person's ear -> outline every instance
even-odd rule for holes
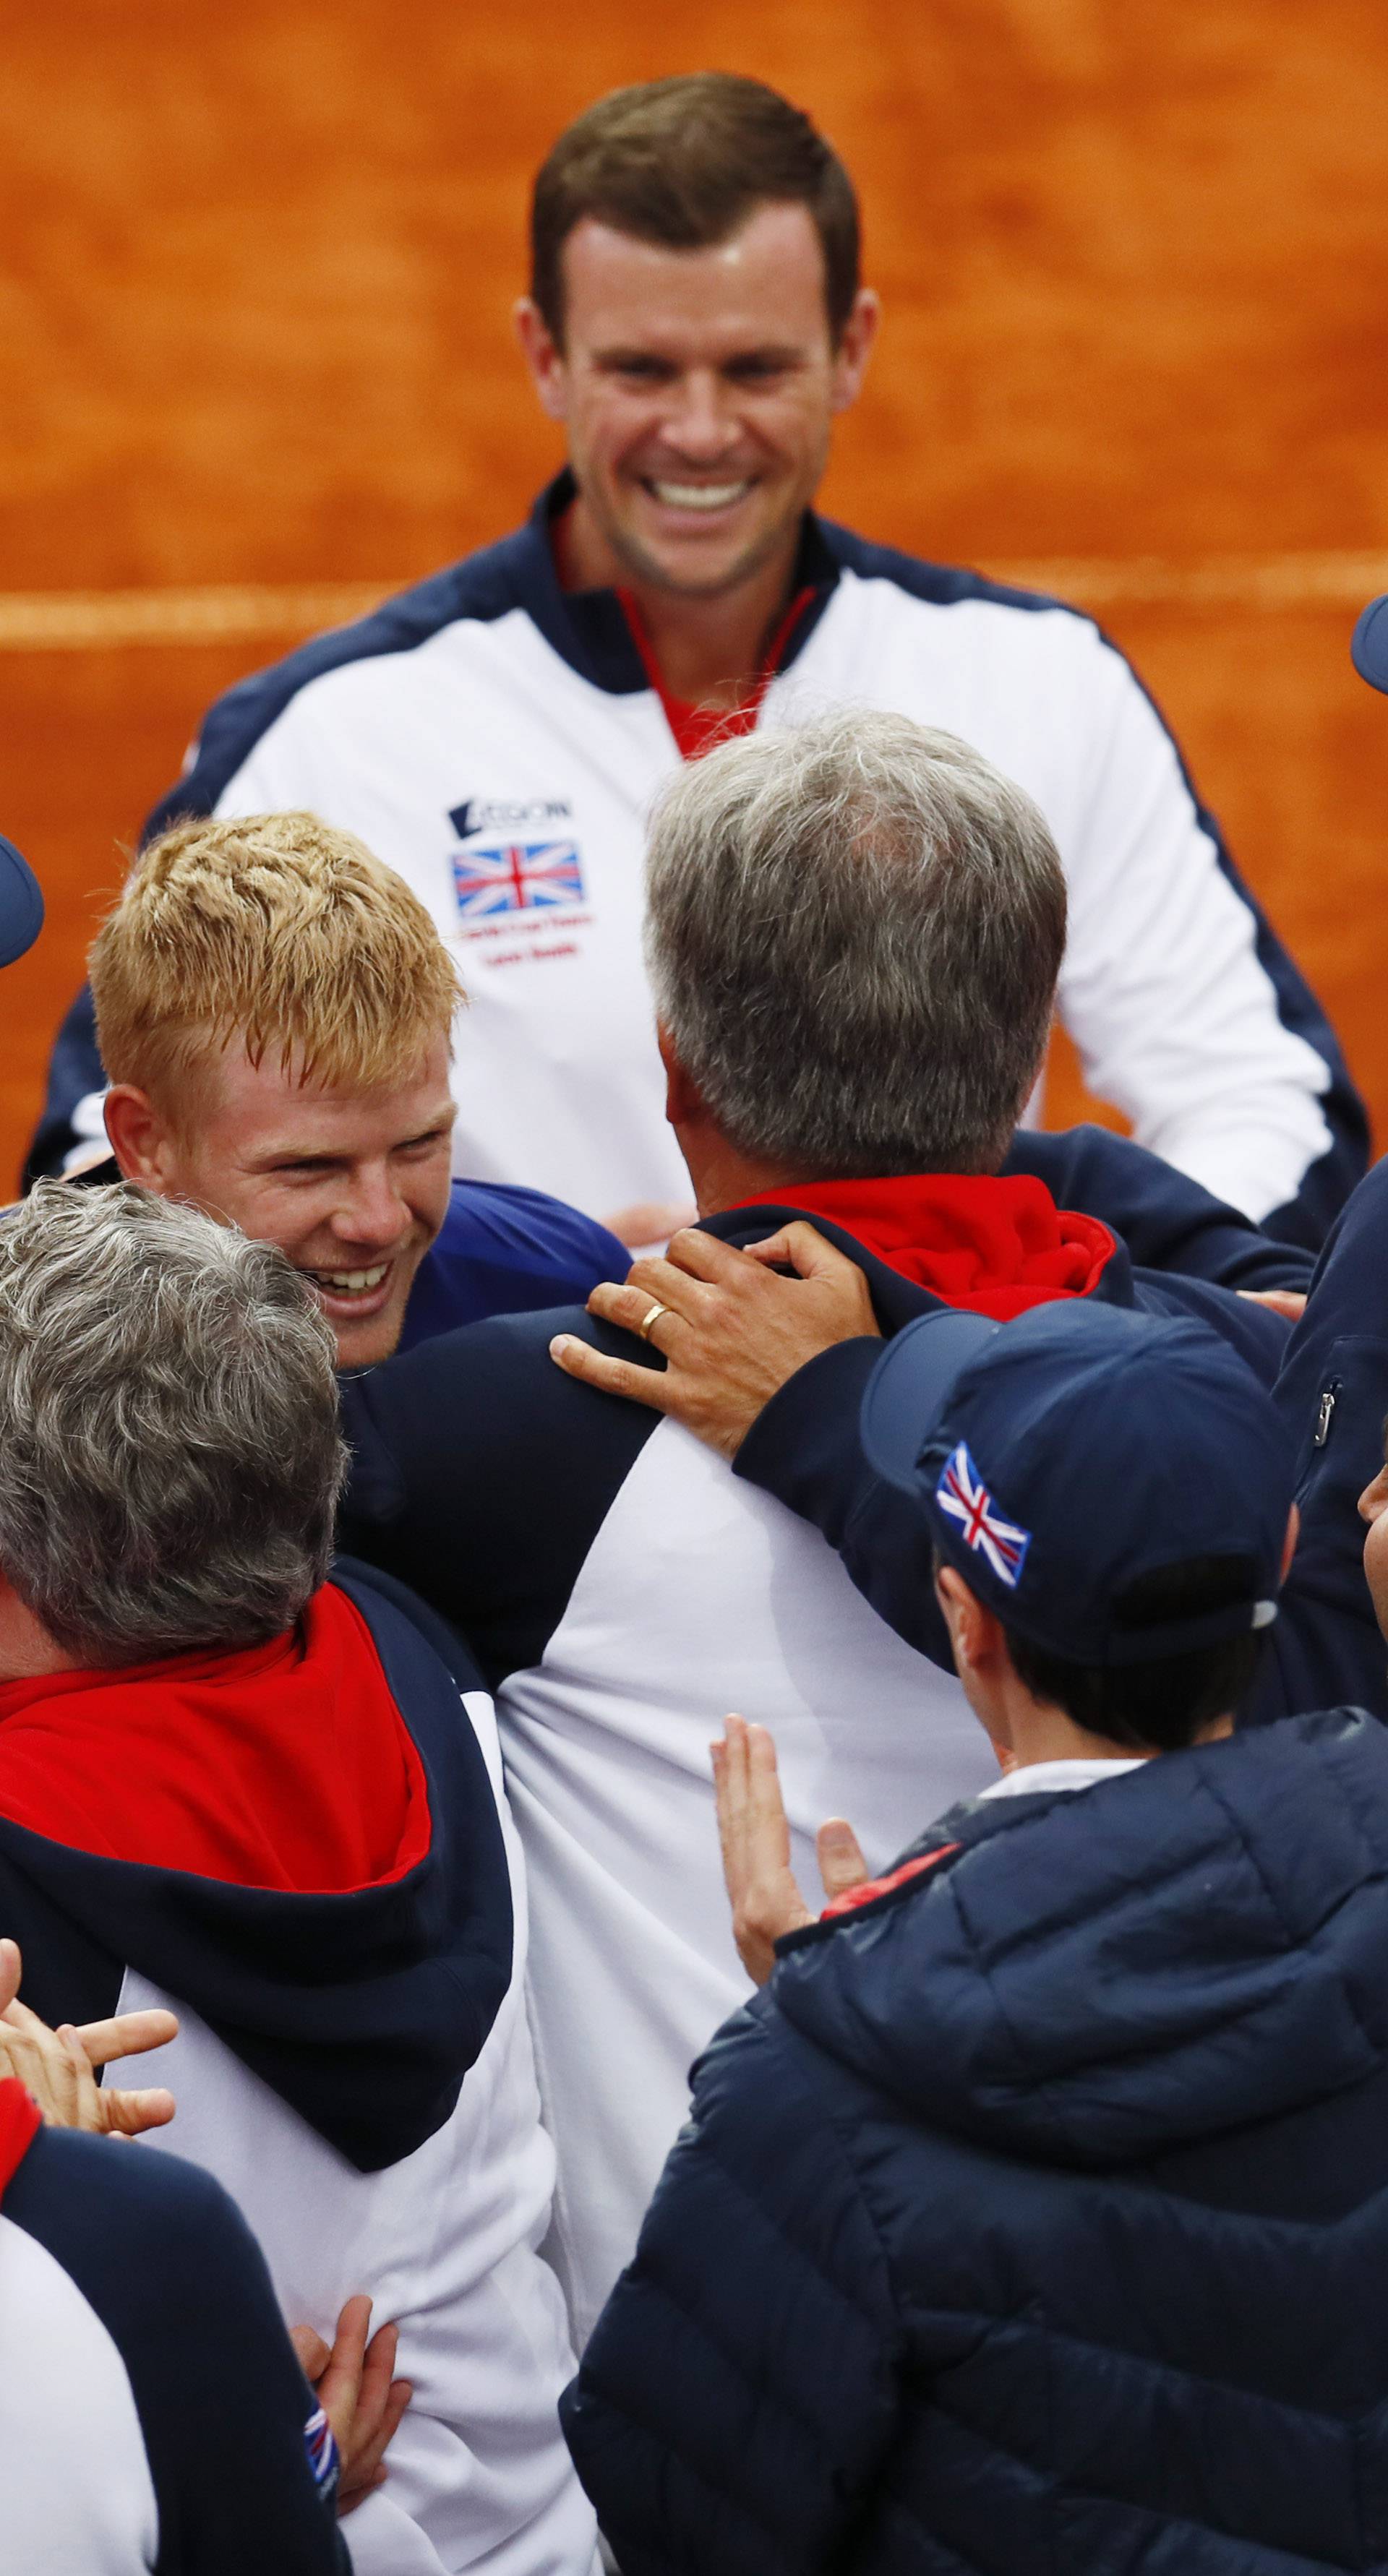
[[[861,390],[880,323],[880,300],[873,290],[865,288],[859,290],[835,351],[832,402],[834,412],[844,411],[852,405]]]
[[[170,1147],[167,1125],[145,1092],[133,1084],[112,1085],[105,1096],[104,1113],[107,1136],[123,1177],[157,1191],[165,1188],[165,1171]]]
[[[657,1023],[657,1045],[666,1078],[666,1120],[674,1129],[690,1128],[707,1121],[707,1110],[702,1094],[680,1060],[669,1032],[663,1025]]]
[[[1298,1504],[1294,1502],[1290,1506],[1281,1559],[1279,1582],[1285,1583],[1293,1561],[1299,1538],[1301,1522]]]
[[[562,422],[568,415],[568,383],[566,361],[535,300],[527,296],[519,299],[513,309],[513,321],[517,338],[543,408],[551,419]]]
[[[976,1671],[994,1662],[1001,1632],[998,1623],[952,1566],[941,1564],[935,1576],[936,1596],[950,1636],[957,1671]]]

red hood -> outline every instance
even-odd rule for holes
[[[0,2200],[41,2124],[38,2107],[19,2078],[11,2076],[0,2080]]]
[[[429,1849],[428,1788],[419,1754],[395,1705],[365,1620],[341,1591],[329,1585],[315,1595],[294,1630],[241,1653],[194,1655],[111,1672],[83,1670],[0,1684],[0,1814],[30,1831],[86,1853],[253,1887],[303,1893],[336,1893],[394,1882],[413,1868]]]
[[[775,1194],[775,1201],[836,1222],[889,1267],[952,1306],[1006,1322],[1044,1302],[1091,1294],[1117,1248],[1114,1236],[1096,1219],[1057,1208],[1046,1186],[1037,1178],[927,1174],[800,1185]]]

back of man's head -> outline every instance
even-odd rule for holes
[[[897,715],[850,708],[794,730],[769,730],[729,742],[679,773],[656,807],[648,845],[648,954],[660,1017],[680,1062],[718,1126],[742,1153],[774,1162],[808,1179],[929,1171],[985,1172],[997,1168],[1042,1063],[1065,938],[1066,896],[1062,866],[1043,816],[1029,797],[962,741]]]
[[[0,1227],[0,1571],[21,1602],[65,1652],[90,1665],[117,1667],[181,1653],[253,1646],[289,1626],[326,1574],[345,1453],[338,1429],[333,1336],[284,1254],[190,1209],[124,1185],[96,1191],[45,1181]]]
[[[447,1034],[460,993],[456,972],[428,913],[407,885],[350,833],[330,827],[311,813],[289,812],[230,821],[202,820],[179,824],[149,845],[90,951],[90,973],[103,1063],[112,1082],[136,1085],[171,1111],[193,1104],[199,1072],[217,1052],[240,1039],[252,1063],[292,1064],[298,1076],[359,1092],[398,1082],[415,1069],[433,1041]]]
[[[814,221],[824,255],[827,317],[836,344],[853,309],[859,285],[860,238],[856,197],[843,165],[806,115],[768,85],[746,76],[713,72],[677,76],[621,89],[597,101],[557,139],[536,177],[531,217],[531,294],[558,348],[564,345],[563,247],[575,227],[586,218],[667,249],[696,250],[717,247],[737,233],[760,203],[804,203]]]

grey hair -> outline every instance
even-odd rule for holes
[[[290,1626],[327,1571],[346,1454],[338,1427],[333,1335],[285,1254],[187,1207],[129,1185],[91,1188],[42,1181],[21,1208],[0,1222],[0,1568],[18,1596],[64,1650],[88,1664],[119,1667],[189,1651],[247,1647]]]
[[[997,1168],[1040,1067],[1066,935],[1066,883],[1050,830],[1033,800],[962,740],[894,714],[848,708],[808,724],[728,741],[678,774],[653,811],[647,854],[647,952],[659,1014],[681,1063],[722,1130],[737,1147],[813,1178]]]

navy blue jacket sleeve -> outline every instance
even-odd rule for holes
[[[406,1351],[431,1338],[493,1315],[540,1310],[584,1301],[599,1282],[625,1279],[632,1255],[605,1227],[557,1198],[526,1188],[462,1180],[454,1182],[444,1226],[419,1268],[409,1301],[399,1349]]]
[[[349,2576],[350,2562],[335,2522],[336,2456],[281,2319],[260,2248],[228,2195],[203,2171],[164,2153],[122,2149],[102,2140],[47,2129],[39,2133],[6,2193],[5,2215],[40,2241],[68,2274],[113,2338],[131,2384],[155,2491],[160,2529],[158,2576],[246,2576],[254,2568],[285,2576]]]
[[[671,2155],[645,2221],[634,2262],[613,2291],[560,2411],[579,2473],[625,2576],[822,2576],[849,2563],[840,2555],[898,2426],[900,2333],[883,2249],[843,2152],[799,2066],[800,2041],[770,2035],[760,2001],[723,2028],[696,2070],[692,2117]]]
[[[1142,1146],[1094,1125],[1086,1124],[1058,1132],[1018,1130],[1003,1167],[1007,1175],[1027,1174],[1042,1179],[1059,1207],[1083,1212],[1104,1222],[1126,1245],[1134,1264],[1146,1270],[1174,1272],[1236,1290],[1307,1289],[1316,1256],[1298,1243],[1274,1240],[1264,1229]]]
[[[1357,1512],[1358,1497],[1383,1466],[1385,1419],[1388,1414],[1388,1160],[1383,1160],[1363,1180],[1338,1218],[1318,1264],[1304,1316],[1290,1337],[1274,1395],[1297,1444],[1300,1536],[1254,1715],[1275,1717],[1345,1702],[1365,1707],[1388,1722],[1388,1648],[1377,1627],[1363,1569],[1364,1526]]]

